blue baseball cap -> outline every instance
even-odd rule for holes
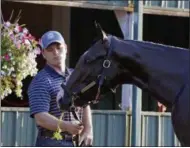
[[[61,43],[65,43],[65,41],[62,35],[60,35],[62,34],[56,31],[49,31],[45,33],[44,33],[41,38],[41,43],[40,44],[42,48],[42,49],[46,49],[49,45],[55,42],[58,43],[63,44]]]

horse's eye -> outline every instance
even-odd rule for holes
[[[89,64],[92,60],[88,59],[87,60],[86,58],[85,63]]]
[[[85,63],[89,64],[90,63],[95,59],[93,58],[89,58],[89,57],[85,59]]]

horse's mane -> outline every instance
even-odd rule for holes
[[[170,45],[163,44],[150,41],[146,41],[142,40],[142,41],[137,40],[123,39],[120,38],[120,39],[121,41],[126,42],[130,41],[131,42],[142,43],[155,45],[155,46],[159,45],[160,47],[167,48],[169,47],[174,49],[181,50],[188,50],[186,48],[178,47]],[[119,39],[118,37],[115,38],[118,38]]]

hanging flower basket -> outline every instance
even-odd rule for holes
[[[9,21],[3,22],[1,25],[1,74],[0,72],[1,88],[0,86],[1,99],[3,99],[7,96],[13,92],[15,92],[16,96],[20,98],[22,98],[22,80],[26,78],[28,76],[33,76],[37,74],[37,64],[36,60],[35,60],[38,54],[40,54],[40,50],[37,45],[38,43],[33,36],[29,33],[28,29],[23,26],[25,25],[20,25],[18,24],[18,20],[17,20],[12,23]]]

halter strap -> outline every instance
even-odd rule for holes
[[[111,61],[108,59],[111,57],[112,51],[111,44],[108,45],[108,44],[105,45],[107,46],[103,47],[108,50],[107,54],[108,52],[106,59],[104,61],[102,67],[103,65],[102,74],[100,76],[99,84],[98,84],[100,88],[103,84],[103,82],[105,78],[105,69],[109,68],[111,64]],[[107,43],[109,43],[108,40]]]

